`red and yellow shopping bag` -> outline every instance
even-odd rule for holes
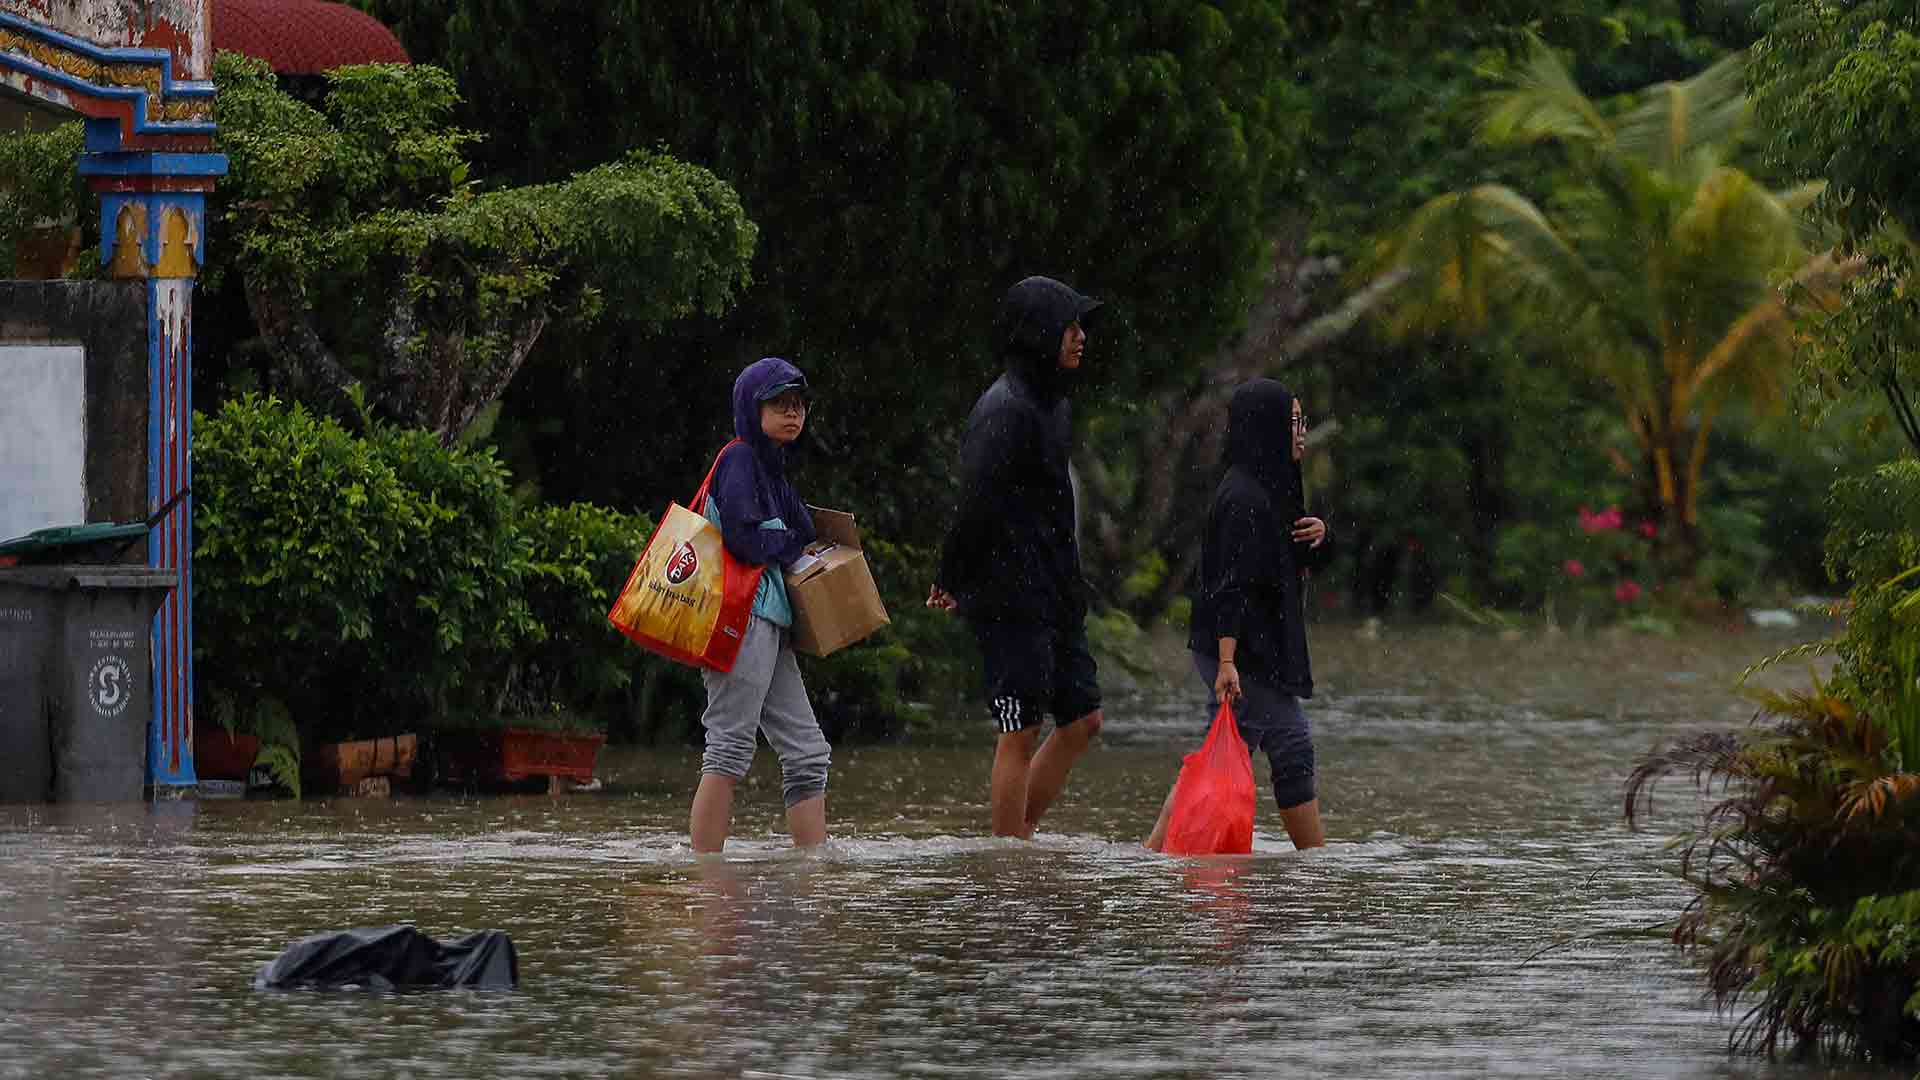
[[[1251,761],[1247,747],[1239,733],[1230,704],[1222,702],[1202,747],[1186,756],[1175,787],[1163,852],[1173,855],[1244,854],[1251,853],[1255,800]]]
[[[738,654],[764,567],[744,565],[725,550],[720,529],[697,511],[704,506],[718,456],[691,503],[694,509],[671,503],[607,616],[609,621],[637,644],[675,661],[724,672],[730,670]]]

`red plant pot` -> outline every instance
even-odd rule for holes
[[[442,778],[453,782],[517,782],[538,777],[559,777],[585,783],[592,781],[597,755],[606,738],[605,734],[576,734],[531,729],[509,728],[503,730],[447,736],[437,740]]]
[[[253,735],[232,734],[219,727],[196,727],[194,734],[194,763],[197,776],[203,779],[245,781],[259,751],[259,738]]]

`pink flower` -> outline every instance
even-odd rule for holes
[[[1639,598],[1642,593],[1641,587],[1635,581],[1627,580],[1619,583],[1616,588],[1614,594],[1616,600],[1622,603],[1630,603]]]
[[[1566,575],[1570,577],[1577,578],[1584,576],[1585,572],[1584,566],[1580,560],[1576,559],[1568,559],[1563,564],[1563,570]]]
[[[1643,537],[1651,539],[1657,534],[1657,527],[1652,521],[1644,521],[1639,526],[1639,532]]]
[[[1579,526],[1582,531],[1590,534],[1618,529],[1623,526],[1623,515],[1618,507],[1612,507],[1600,512],[1593,512],[1583,505],[1579,510]]]

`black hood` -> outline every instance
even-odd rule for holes
[[[1102,302],[1082,295],[1060,281],[1042,276],[1031,276],[1013,285],[1002,299],[995,323],[995,337],[1009,370],[1020,376],[1037,390],[1051,394],[1063,393],[1073,373],[1058,367],[1062,338],[1069,324],[1077,321],[1091,334],[1090,318],[1103,306]]]
[[[1300,468],[1292,453],[1292,410],[1295,396],[1277,381],[1256,378],[1238,388],[1229,402],[1228,429],[1224,459],[1227,467],[1245,470],[1279,501],[1275,509],[1294,517],[1305,514]]]

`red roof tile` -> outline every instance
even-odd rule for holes
[[[346,5],[322,0],[211,0],[211,16],[214,49],[239,52],[268,61],[276,72],[283,75],[317,74],[342,65],[379,62],[410,63],[410,59],[393,33],[373,17]]]

